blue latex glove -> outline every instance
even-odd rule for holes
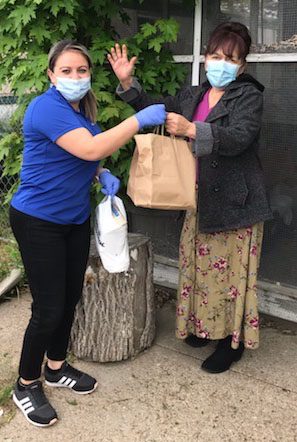
[[[108,195],[113,197],[118,191],[120,187],[120,180],[109,172],[110,171],[105,171],[101,172],[98,178],[99,181],[102,186],[101,191],[103,194]]]
[[[136,113],[135,116],[137,120],[139,125],[139,129],[141,129],[147,126],[161,125],[165,123],[166,118],[167,114],[165,110],[165,105],[163,104],[156,104],[147,107]]]

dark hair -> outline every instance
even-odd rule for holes
[[[83,45],[75,41],[66,39],[58,42],[53,45],[49,52],[48,57],[48,68],[52,71],[54,70],[56,62],[59,56],[63,53],[67,51],[75,51],[79,52],[84,56],[88,63],[90,70],[93,65],[87,48]],[[94,123],[96,122],[97,112],[97,101],[95,96],[92,90],[89,90],[85,97],[82,98],[81,103],[83,109],[87,117]]]
[[[237,50],[239,58],[242,60],[245,60],[250,51],[251,41],[251,37],[249,31],[247,27],[241,23],[237,22],[224,22],[217,26],[211,34],[206,48],[205,55],[211,54],[215,53],[218,49],[221,49],[225,55],[231,58],[234,50]]]

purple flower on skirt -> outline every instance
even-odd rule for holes
[[[234,331],[232,335],[232,340],[234,343],[238,343],[239,342],[239,338],[240,334],[238,331]]]
[[[202,320],[199,319],[195,317],[195,322],[194,320],[195,327],[199,329],[199,332],[202,328]]]
[[[179,305],[176,310],[177,316],[183,316],[185,311],[183,306]]]
[[[194,323],[195,321],[195,316],[193,312],[190,312],[189,315],[189,321]]]
[[[250,339],[245,342],[247,348],[253,348],[255,346],[255,342]]]
[[[249,321],[250,326],[255,329],[257,329],[259,326],[259,318],[257,317],[252,317]]]
[[[232,285],[229,290],[228,294],[233,300],[237,298],[240,294],[237,288],[233,285]]]
[[[250,250],[251,255],[256,256],[257,256],[257,246],[255,245],[253,245]]]
[[[218,270],[220,271],[224,271],[227,267],[227,260],[222,257],[221,257],[214,263],[213,267]]]
[[[192,286],[190,284],[189,286],[185,285],[184,284],[183,289],[181,293],[181,297],[184,299],[188,299],[191,291],[192,290]]]
[[[199,246],[198,253],[199,256],[204,256],[209,255],[210,252],[208,247],[207,244],[203,244]]]
[[[200,330],[199,334],[201,338],[208,338],[209,336],[209,332],[205,330],[201,331]]]

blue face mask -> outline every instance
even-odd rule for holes
[[[82,99],[87,93],[91,88],[91,78],[89,77],[76,80],[68,78],[60,77],[56,77],[57,79],[56,89],[60,92],[67,101],[72,102],[76,102]]]
[[[208,60],[207,63],[207,70],[206,75],[208,80],[212,86],[217,88],[222,89],[236,79],[240,66],[236,64],[224,61],[225,60]]]

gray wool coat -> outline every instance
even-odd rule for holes
[[[271,218],[271,213],[267,199],[262,169],[258,155],[259,139],[263,102],[263,93],[264,87],[248,74],[242,74],[225,89],[225,93],[221,99],[211,111],[205,122],[196,122],[196,138],[193,142],[193,151],[199,159],[198,198],[199,230],[203,232],[220,232],[250,226],[254,224]],[[196,108],[206,91],[210,88],[210,84],[206,82],[200,86],[187,87],[174,97],[170,96],[157,99],[151,97],[144,92],[137,80],[133,79],[131,88],[125,91],[118,85],[117,94],[137,111],[151,104],[158,103],[164,103],[168,112],[174,112],[182,115],[191,121]]]

